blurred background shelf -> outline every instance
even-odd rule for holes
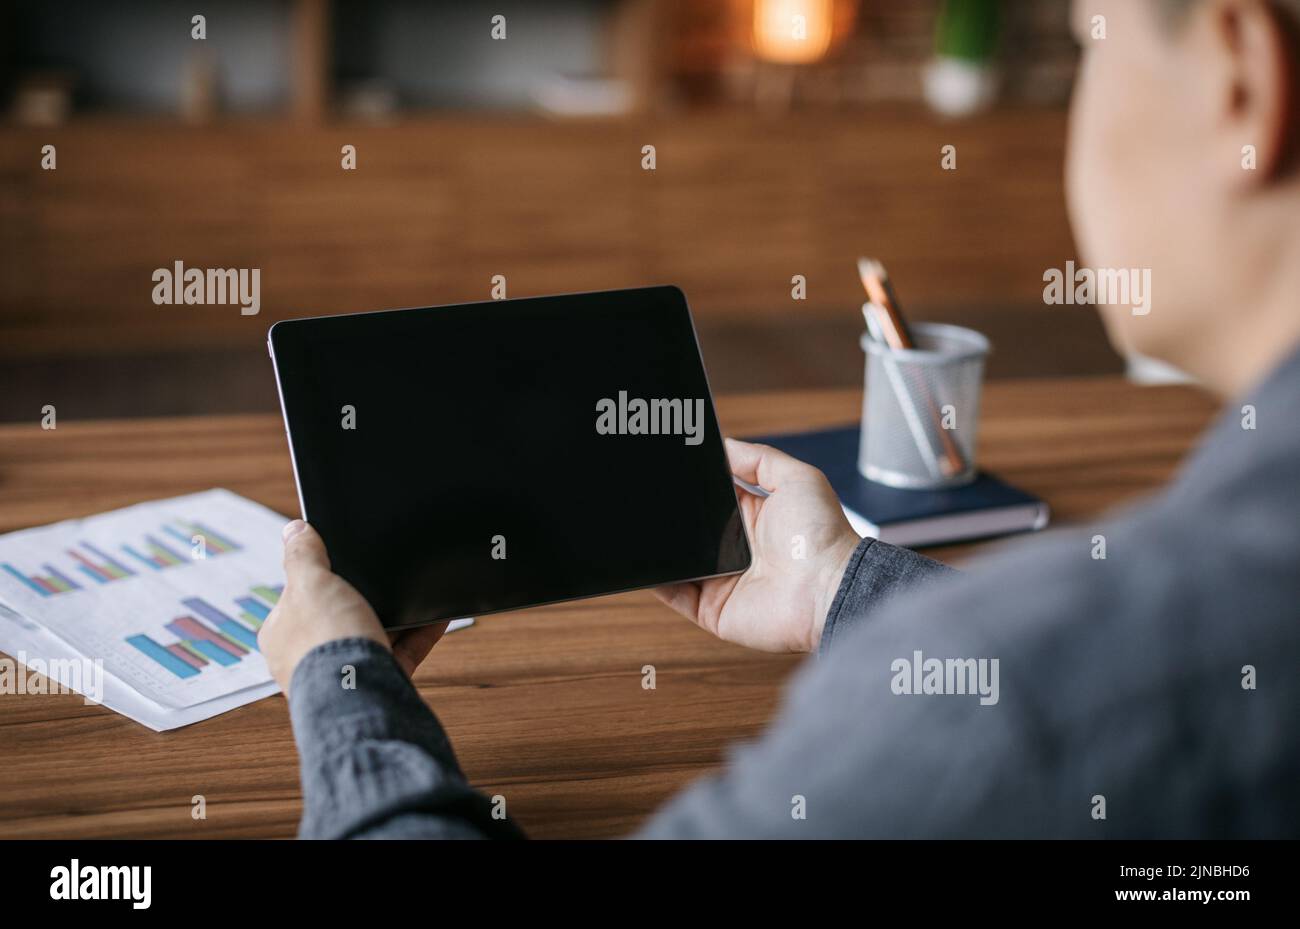
[[[1000,103],[968,120],[942,120],[922,103],[922,71],[931,57],[938,2],[807,2],[831,24],[826,52],[806,66],[764,61],[754,52],[755,0],[562,0],[549,4],[219,0],[203,5],[208,39],[191,39],[190,11],[155,0],[108,5],[81,0],[19,1],[0,12],[0,75],[9,113],[0,136],[0,419],[34,419],[45,402],[71,418],[276,408],[265,352],[265,328],[284,317],[487,299],[493,275],[505,274],[510,296],[665,283],[680,284],[692,303],[716,391],[854,385],[861,377],[856,255],[873,253],[887,262],[915,315],[975,325],[994,338],[993,376],[1109,373],[1123,369],[1089,311],[1042,305],[1042,273],[1075,256],[1062,203],[1065,103],[1074,56],[1064,4],[1009,0],[1003,6]],[[192,267],[261,268],[262,313],[244,318],[234,306],[154,306],[151,273],[178,260]],[[958,171],[940,170],[940,148],[957,146]],[[356,145],[358,171],[340,169],[341,146]],[[58,170],[41,170],[41,146],[57,146]],[[491,16],[506,15],[507,40],[491,40]],[[656,146],[657,171],[641,170],[641,148]],[[790,299],[794,274],[807,280],[807,300]]]
[[[598,111],[634,112],[722,102],[760,104],[776,86],[787,102],[834,107],[921,100],[923,71],[936,53],[936,23],[946,2],[994,19],[990,26],[1006,53],[997,58],[1004,101],[1059,105],[1067,95],[1077,53],[1069,33],[1066,0],[671,0],[548,0],[546,4],[492,0],[209,0],[199,12],[163,0],[130,0],[109,5],[95,0],[10,0],[0,11],[0,79],[11,97],[35,82],[63,91],[63,117],[91,112],[152,113],[200,123],[230,114],[269,113],[313,122],[350,115],[381,119],[427,109],[489,110],[508,115],[546,107],[546,101],[589,84],[622,89],[604,97]],[[785,21],[801,15],[812,41],[792,43],[784,33]],[[205,16],[205,39],[195,42],[190,18],[197,12]],[[503,17],[504,40],[492,37],[495,16]],[[811,50],[791,58],[791,46]]]

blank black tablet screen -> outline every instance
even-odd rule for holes
[[[654,288],[286,321],[273,326],[270,338],[305,516],[323,536],[335,571],[359,589],[387,626],[403,626],[741,571],[750,557],[689,311],[677,288]]]

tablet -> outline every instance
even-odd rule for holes
[[[674,286],[287,320],[271,326],[269,340],[303,516],[323,535],[334,571],[358,588],[390,629],[741,572],[750,565],[750,551],[685,295]]]

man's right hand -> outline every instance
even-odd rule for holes
[[[861,540],[849,525],[833,490],[821,471],[770,447],[726,439],[726,448],[733,473],[740,479],[768,490],[771,496],[763,498],[741,491],[740,506],[753,550],[752,566],[743,574],[658,588],[655,595],[670,607],[726,641],[769,652],[810,652],[816,648],[829,610],[852,552]]]

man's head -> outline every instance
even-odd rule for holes
[[[1164,359],[1193,373],[1226,394],[1242,390],[1273,366],[1300,335],[1300,0],[1074,0],[1074,28],[1084,51],[1072,108],[1067,183],[1074,230],[1083,261],[1094,269],[1151,269],[1150,315],[1135,316],[1126,305],[1101,308],[1116,347]]]

